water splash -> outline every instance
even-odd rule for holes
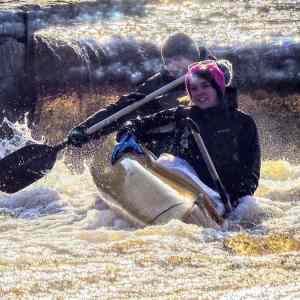
[[[1,134],[0,145],[0,158],[4,157],[10,153],[13,152],[29,143],[34,142],[34,139],[32,138],[30,130],[28,128],[28,119],[25,115],[25,121],[23,124],[19,122],[13,123],[6,118],[4,118],[0,125]]]

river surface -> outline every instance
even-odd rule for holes
[[[279,1],[269,0],[265,1],[241,0],[226,0],[222,1],[214,0],[207,1],[189,0],[178,1],[172,0],[156,0],[152,1],[145,1],[145,4],[136,6],[136,14],[125,15],[117,6],[104,16],[100,11],[93,16],[83,14],[68,24],[68,28],[64,25],[51,26],[39,34],[44,35],[49,35],[53,38],[60,35],[66,40],[72,39],[82,40],[91,35],[97,35],[99,39],[109,38],[115,36],[131,37],[137,40],[149,41],[159,44],[171,33],[178,31],[186,32],[200,45],[212,46],[216,47],[233,46],[237,47],[249,44],[270,43],[283,44],[287,42],[298,42],[300,38],[299,32],[300,22],[300,5],[298,1]],[[37,18],[36,23],[41,22]]]
[[[262,223],[250,230],[230,231],[219,231],[186,224],[179,221],[172,221],[164,225],[136,229],[108,208],[100,198],[88,170],[81,174],[74,174],[64,165],[62,156],[48,175],[24,190],[11,195],[0,193],[0,299],[259,299],[300,299],[300,165],[294,165],[285,160],[263,161],[262,176],[256,196],[270,198],[271,200],[260,199],[262,204],[268,204],[265,209]],[[2,141],[1,154],[5,155],[19,147],[30,138],[30,131],[24,126],[10,124],[16,129],[14,140]]]
[[[175,299],[217,299],[222,300],[241,299],[277,299],[283,300],[300,299],[300,165],[290,163],[282,158],[274,161],[263,161],[261,181],[256,196],[270,199],[261,202],[267,204],[262,223],[250,230],[232,231],[219,231],[173,221],[161,226],[151,226],[137,230],[108,208],[100,198],[88,170],[81,174],[74,174],[64,165],[62,156],[46,177],[24,190],[12,195],[0,193],[0,299]],[[187,1],[181,3],[174,1],[154,1],[145,7],[146,16],[142,23],[138,18],[116,15],[112,18],[103,20],[103,28],[109,37],[113,32],[140,32],[144,39],[161,39],[174,30],[184,30],[199,41],[203,39],[210,44],[242,45],[246,43],[266,40],[283,42],[287,39],[297,40],[299,36],[299,4],[295,1]],[[0,148],[1,157],[21,146],[25,140],[30,139],[30,133],[27,128],[15,124],[16,131],[15,140],[1,141]],[[91,24],[82,27],[91,30]]]

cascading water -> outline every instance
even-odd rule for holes
[[[264,156],[270,157],[269,152],[274,151],[276,160],[263,160],[261,181],[255,196],[271,199],[261,201],[265,208],[263,222],[253,229],[238,231],[218,231],[185,224],[178,221],[172,221],[165,225],[151,226],[137,230],[107,207],[100,197],[89,172],[88,166],[84,166],[82,174],[74,174],[64,165],[64,155],[59,157],[55,166],[47,176],[24,190],[11,195],[0,192],[0,299],[221,299],[300,299],[300,169],[299,160],[295,157],[299,150],[297,142],[284,145],[288,130],[261,137],[268,147]],[[102,20],[103,26],[110,37],[111,30],[131,28],[132,33],[142,30],[144,39],[149,36],[159,41],[171,31],[182,28],[199,40],[206,40],[208,44],[238,44],[257,39],[298,39],[297,27],[299,14],[297,2],[285,4],[275,1],[260,2],[202,1],[185,1],[179,5],[176,1],[151,1],[146,11],[149,21],[142,23],[140,19],[134,18],[127,23],[117,14],[113,20]],[[13,124],[6,120],[8,136],[0,142],[0,158],[33,140],[27,125]],[[84,45],[76,45],[77,55],[85,58],[84,65],[90,75],[98,74],[99,78],[114,68],[109,69],[93,68],[89,63],[85,40]],[[45,123],[41,114],[41,135],[56,131],[56,123],[49,113],[49,123]],[[213,28],[212,24],[223,25],[230,19],[226,32]],[[56,33],[50,30],[40,33],[40,39],[47,40],[47,36]],[[157,60],[147,70],[155,70],[159,64]],[[132,69],[121,69],[119,73],[134,73]],[[111,153],[103,148],[103,157],[109,157]],[[90,49],[98,49],[94,43],[90,40]],[[66,122],[67,116],[59,115],[60,121]],[[49,101],[49,109],[55,109],[54,102]],[[258,115],[258,120],[263,128],[265,123]],[[82,70],[74,68],[73,72],[81,74]],[[174,16],[181,10],[182,14],[174,20]],[[195,24],[202,28],[201,35]],[[204,29],[209,26],[208,34]],[[285,148],[293,149],[285,152]]]

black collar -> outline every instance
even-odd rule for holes
[[[219,105],[215,107],[208,108],[204,110],[194,105],[192,105],[191,108],[191,112],[196,114],[203,115],[203,116],[206,115],[225,114],[225,109],[221,106]]]

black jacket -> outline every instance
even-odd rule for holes
[[[215,190],[213,182],[208,170],[190,131],[185,123],[186,117],[190,117],[196,122],[200,129],[202,137],[219,175],[225,187],[231,198],[232,204],[235,208],[237,204],[237,199],[246,195],[252,195],[257,188],[260,174],[260,147],[257,129],[255,122],[250,116],[238,110],[235,104],[225,108],[213,108],[203,111],[195,106],[188,107],[180,106],[167,110],[142,118],[135,119],[128,122],[121,132],[128,131],[136,135],[137,139],[142,143],[146,144],[151,137],[145,133],[155,126],[163,126],[167,124],[173,124],[174,141],[167,141],[169,148],[167,152],[180,157],[189,162],[193,167],[202,181]]]

